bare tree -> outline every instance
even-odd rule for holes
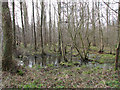
[[[13,47],[15,53],[16,50],[16,34],[15,21],[15,4],[14,0],[13,0],[12,5],[13,3],[13,39],[14,37],[13,43]]]
[[[61,2],[62,1],[58,2],[58,50],[60,54],[62,54],[61,45]]]
[[[119,3],[118,7],[119,5],[118,10],[118,39],[119,43],[117,48],[116,51],[116,55],[115,66],[115,70],[118,70],[118,63],[120,51],[120,0],[119,1],[118,5]]]
[[[24,24],[23,19],[23,3],[24,2],[20,1],[20,5],[21,17],[22,29],[22,34],[24,46],[26,48],[27,47],[25,34]]]
[[[14,68],[15,64],[12,59],[13,50],[11,49],[13,49],[12,46],[13,44],[12,43],[13,39],[12,34],[13,34],[12,30],[12,26],[11,21],[12,23],[10,13],[8,5],[8,1],[6,2],[2,2],[2,22],[3,36],[4,37],[3,40],[4,38],[3,42],[4,48],[3,46],[3,50],[2,65],[2,70],[5,71],[9,71],[15,68],[15,66]]]
[[[92,2],[92,23],[93,35],[93,46],[96,46],[96,42],[95,31],[95,12],[94,5],[95,7],[94,2],[93,0]]]
[[[33,12],[33,27],[34,31],[33,29],[34,33],[34,48],[36,52],[37,50],[37,45],[36,32],[35,27],[35,23],[34,10],[34,4],[33,0],[32,0],[32,4]]]
[[[42,55],[46,54],[45,53],[44,51],[43,38],[43,18],[44,8],[44,4],[43,0],[42,0],[41,5],[41,43]]]
[[[52,33],[51,29],[52,27],[51,16],[51,0],[50,0],[49,5],[49,43],[50,41],[49,46],[50,51],[51,50],[52,38]]]

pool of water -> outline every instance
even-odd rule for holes
[[[39,56],[35,57],[37,56],[27,56],[29,57],[25,57],[20,60],[19,61],[18,65],[22,65],[23,66],[24,65],[30,67],[30,68],[35,65],[41,65],[39,66],[44,67],[48,65],[49,64],[51,64],[57,67],[59,67],[61,62],[64,61],[63,57],[59,56],[42,56],[44,57]],[[97,62],[93,64],[92,62],[85,63],[81,62],[80,58],[78,57],[72,57],[72,61],[76,61],[80,62],[79,68],[82,64],[83,66],[84,64],[89,68],[97,67],[107,69],[111,68],[111,65],[109,64],[105,64],[107,63],[101,64],[97,63]],[[92,54],[88,56],[90,57],[88,58],[92,59],[94,58],[90,58],[94,56],[94,54]],[[101,58],[99,56],[96,58]],[[70,58],[69,59],[70,61]]]

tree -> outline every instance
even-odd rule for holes
[[[52,38],[51,31],[52,33],[51,29],[52,25],[51,18],[51,0],[50,0],[49,5],[49,43],[50,41],[49,46],[50,51],[51,50]]]
[[[44,26],[43,24],[44,30],[44,45],[46,45],[48,40],[48,35],[47,27],[46,23],[47,25],[46,20],[46,10],[44,6]]]
[[[62,1],[58,2],[58,50],[60,54],[61,55],[62,55],[61,44],[61,2]]]
[[[94,5],[94,1],[92,1],[92,23],[93,35],[93,46],[96,46],[96,42],[95,31],[95,16],[94,13],[95,15],[94,10],[95,12]]]
[[[15,21],[15,4],[14,0],[13,1],[12,5],[13,3],[13,47],[15,53],[16,50],[16,34]]]
[[[26,48],[27,47],[25,34],[24,24],[23,19],[23,3],[24,2],[20,1],[20,5],[21,17],[22,29],[22,34],[24,46]]]
[[[120,0],[119,0],[119,4],[118,2],[119,6],[118,11],[118,42],[119,40],[118,46],[116,50],[116,55],[115,66],[115,70],[118,70],[118,63],[120,51]]]
[[[37,50],[37,43],[36,36],[35,23],[34,10],[34,4],[33,0],[32,1],[33,13],[33,25],[34,31],[33,29],[34,33],[34,48],[36,52]]]
[[[103,32],[101,24],[101,20],[100,16],[101,12],[99,11],[98,13],[99,25],[99,34],[100,44],[100,48],[99,53],[105,52],[104,51],[103,38]],[[100,2],[98,2],[98,10],[101,10],[100,9]]]
[[[12,52],[13,47],[12,49],[13,34],[12,36],[13,32],[12,31],[12,27],[10,13],[8,5],[8,2],[2,2],[2,23],[3,37],[3,50],[2,63],[2,67],[3,71],[7,71],[12,70],[14,65],[15,65],[13,62],[12,58],[13,50]]]
[[[28,15],[27,8],[26,1],[24,1],[23,4],[24,17],[24,26],[25,32],[26,38],[25,36],[26,40],[26,43],[29,43],[27,42],[28,40],[29,32],[29,28]]]
[[[41,43],[42,55],[46,54],[45,53],[44,51],[43,38],[43,32],[42,34],[43,30],[42,28],[43,26],[43,18],[44,8],[44,4],[43,0],[42,0],[41,9],[41,34],[40,32],[41,36]]]

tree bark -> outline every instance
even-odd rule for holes
[[[16,51],[16,34],[15,21],[15,4],[14,0],[13,1],[12,5],[13,3],[13,47],[15,53]]]
[[[43,18],[44,8],[44,4],[43,0],[42,0],[41,9],[41,43],[42,55],[46,54],[45,53],[44,51],[43,38],[43,27],[42,29],[43,25]]]
[[[119,6],[118,13],[118,39],[119,43],[117,49],[116,48],[116,53],[115,66],[115,70],[118,70],[118,64],[120,51],[120,0],[119,0],[119,4],[118,2]]]
[[[118,47],[116,50],[116,55],[115,66],[115,70],[118,70],[118,66],[119,56],[120,52],[119,54],[120,50],[120,41]]]
[[[23,2],[21,0],[20,2],[20,6],[21,16],[22,28],[22,34],[24,46],[26,48],[27,47],[26,40],[24,27],[23,18],[23,11],[22,13],[23,7],[22,9],[23,4],[22,6]]]
[[[51,0],[50,0],[49,5],[49,49],[51,50],[52,38],[51,32],[52,34],[51,27],[52,27],[51,23],[52,25],[51,20]]]
[[[32,4],[33,12],[33,25],[34,31],[33,29],[34,33],[34,48],[36,52],[37,50],[37,43],[36,36],[35,23],[34,10],[34,4],[33,0],[32,0]]]
[[[61,21],[61,2],[62,1],[58,2],[58,50],[60,54],[61,55],[62,55],[61,44],[61,23],[60,25]]]
[[[94,8],[94,1],[92,1],[92,23],[93,35],[93,46],[96,46],[96,42],[95,31],[95,21]]]
[[[2,64],[2,69],[3,71],[7,71],[11,70],[12,66],[14,66],[12,59],[12,52],[13,54],[12,49],[13,49],[12,46],[12,42],[13,38],[12,33],[12,29],[11,18],[9,9],[8,4],[8,2],[2,2],[2,23],[3,37],[3,49]]]

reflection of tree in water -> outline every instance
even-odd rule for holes
[[[48,65],[46,64],[55,64],[53,65],[58,66],[62,59],[62,56],[41,56],[39,57],[33,56],[29,57],[27,57],[29,58],[24,60],[23,58],[22,62],[23,61],[25,66],[33,67],[31,66],[35,65],[39,65],[43,67]]]

